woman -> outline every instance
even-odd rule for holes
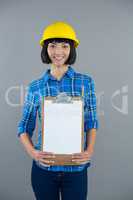
[[[33,160],[31,175],[31,182],[34,193],[37,200],[59,200],[59,193],[61,193],[62,200],[87,200],[87,169],[90,165],[90,160],[93,153],[96,135],[96,131],[98,127],[98,123],[96,109],[96,100],[94,80],[90,76],[76,72],[72,66],[76,60],[76,49],[79,44],[79,40],[77,39],[76,34],[72,26],[64,22],[59,21],[49,25],[45,28],[40,44],[42,46],[41,57],[43,63],[51,65],[40,79],[35,80],[29,84],[28,91],[25,99],[22,119],[19,123],[18,128],[18,135],[21,142]],[[35,147],[32,141],[32,137],[36,124],[36,117],[38,112],[39,119],[41,120],[41,109],[42,97],[47,96],[55,96],[62,92],[65,92],[69,95],[82,95],[82,86],[84,86],[84,94],[83,98],[84,102],[84,135],[85,139],[84,148],[84,152],[72,154],[72,162],[76,162],[78,165],[60,166],[53,165],[54,152],[41,152],[41,137],[42,135],[41,128],[38,132],[38,139]]]

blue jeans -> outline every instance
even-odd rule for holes
[[[31,183],[33,191],[37,200],[59,200],[60,198],[59,192],[60,193],[62,198],[60,199],[65,200],[87,200],[87,168],[79,172],[61,172],[47,171],[38,167],[34,161],[33,162],[31,173]]]

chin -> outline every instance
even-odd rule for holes
[[[66,63],[65,62],[61,63],[54,63],[54,62],[52,63],[56,66],[62,66]]]

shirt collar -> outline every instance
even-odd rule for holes
[[[50,69],[51,68],[47,69],[44,75],[43,74],[44,83],[46,83],[49,79],[53,79],[53,78],[50,73]],[[68,66],[68,70],[66,71],[65,75],[67,75],[71,78],[75,77],[74,76],[75,70],[70,66]]]

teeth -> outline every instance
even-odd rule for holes
[[[63,57],[58,57],[54,56],[54,58],[59,59],[63,59]]]
[[[62,57],[58,58],[60,57],[55,57],[55,59],[60,59],[58,60],[63,59]]]
[[[59,59],[55,58],[57,61],[60,61],[64,59],[60,58],[62,59],[57,58]]]

